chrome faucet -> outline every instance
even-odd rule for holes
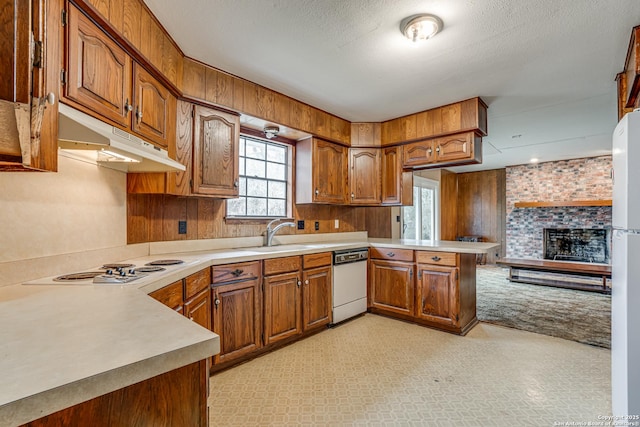
[[[282,219],[274,219],[267,225],[265,237],[265,246],[269,247],[272,246],[272,241],[274,236],[278,230],[286,226],[294,227],[297,225],[293,222],[286,222],[279,224],[272,229],[271,226],[276,222],[280,221]]]

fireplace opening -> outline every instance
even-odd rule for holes
[[[543,253],[544,259],[567,261],[587,262],[609,264],[610,262],[610,239],[609,230],[605,229],[567,228],[545,228],[543,231]]]

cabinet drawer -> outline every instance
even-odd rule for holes
[[[171,308],[176,309],[180,308],[180,312],[182,312],[183,296],[183,284],[182,280],[180,280],[155,291],[148,295],[157,300],[167,306]]]
[[[206,268],[185,278],[185,300],[188,300],[201,291],[208,288],[211,282],[210,268]]]
[[[421,263],[437,265],[453,266],[454,267],[458,265],[458,254],[456,253],[445,252],[423,251],[416,251],[416,262]]]
[[[253,261],[253,262],[229,264],[225,265],[214,266],[211,268],[212,276],[212,283],[217,284],[248,280],[258,278],[260,275],[260,261]]]
[[[406,249],[386,248],[370,248],[370,258],[377,259],[382,259],[398,261],[413,261],[413,250]]]
[[[328,266],[332,264],[332,252],[323,252],[321,253],[303,255],[303,268],[306,269],[324,266]]]
[[[301,269],[301,256],[292,256],[290,257],[286,257],[270,259],[266,259],[263,261],[264,265],[264,276],[297,271]]]

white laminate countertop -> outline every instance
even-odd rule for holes
[[[156,278],[150,277],[119,286],[91,285],[16,285],[0,287],[0,426],[21,424],[84,401],[208,357],[220,351],[219,337],[151,298],[147,294],[210,266],[295,255],[368,247],[377,247],[469,253],[485,253],[498,244],[443,241],[427,241],[359,238],[351,240],[287,244],[270,247],[252,247],[202,250],[202,245],[196,242],[175,243],[171,247],[179,249],[168,254],[156,254],[124,261],[133,261],[138,264],[161,258],[184,259],[185,263]],[[110,263],[121,260],[104,260]]]
[[[206,358],[219,352],[219,337],[135,289],[122,286],[115,287],[50,285],[46,286],[29,286],[16,285],[0,288],[0,426],[19,425],[84,401]]]
[[[398,239],[370,238],[369,241],[371,247],[400,248],[416,250],[423,250],[443,252],[471,253],[480,254],[486,253],[491,249],[499,246],[499,243],[481,242],[443,241],[444,240],[420,240]]]

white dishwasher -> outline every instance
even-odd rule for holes
[[[332,323],[335,324],[367,311],[367,270],[368,248],[360,248],[333,252],[333,286],[332,290],[333,300],[333,310]]]

